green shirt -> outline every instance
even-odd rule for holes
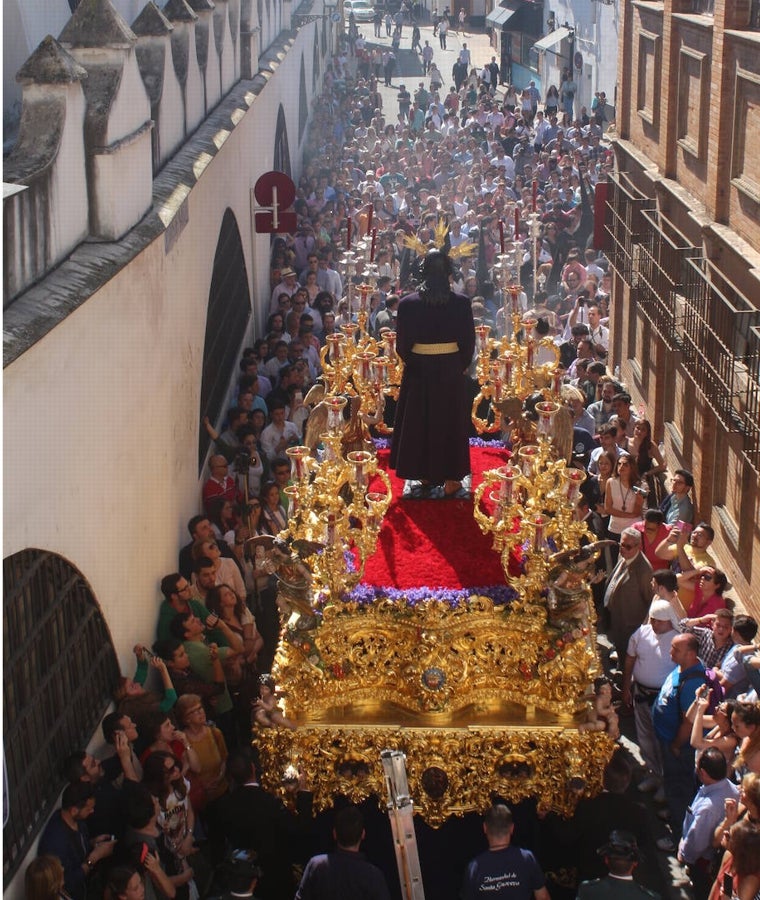
[[[177,613],[168,601],[164,600],[160,606],[159,617],[156,632],[158,640],[165,640],[173,637],[170,628],[171,624]],[[203,603],[199,600],[191,598],[188,602],[191,612],[205,623],[211,613]],[[216,643],[220,646],[228,646],[228,642],[222,631],[216,628],[207,631],[206,637],[209,642]]]
[[[214,684],[214,669],[209,647],[202,641],[184,641],[184,647],[188,656],[192,672],[203,681],[210,684]],[[231,711],[233,705],[226,683],[223,693],[217,696],[215,704],[216,711],[221,714]],[[219,647],[218,652],[219,660],[223,661],[230,651],[228,647]]]

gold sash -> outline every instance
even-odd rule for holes
[[[415,343],[412,348],[412,352],[421,355],[437,355],[448,354],[458,352],[459,348],[457,342],[448,342],[444,343]]]

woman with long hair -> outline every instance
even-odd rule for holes
[[[239,517],[232,502],[224,497],[215,497],[209,501],[208,506],[209,520],[217,540],[225,540],[228,545],[234,539],[234,530],[239,522]]]
[[[760,895],[760,825],[745,818],[732,825],[727,838],[727,850],[709,896],[709,900],[756,900]]]
[[[243,640],[243,651],[241,659],[251,667],[255,666],[257,655],[263,644],[263,640],[257,630],[253,615],[231,587],[224,583],[211,589],[208,593],[206,599],[206,607],[215,614],[235,633]]]
[[[279,486],[274,482],[267,482],[262,489],[260,497],[262,509],[262,527],[266,534],[277,535],[288,526],[288,518],[285,509],[281,503]]]
[[[109,871],[104,893],[104,900],[144,900],[146,893],[143,875],[138,869],[130,865],[119,865],[114,867]],[[156,856],[148,852],[142,865],[152,874],[157,871],[162,872]],[[166,882],[162,890],[164,896],[174,898],[177,891],[165,875]]]
[[[607,481],[605,488],[605,514],[610,516],[608,527],[608,536],[612,539],[619,541],[622,531],[640,519],[644,500],[642,493],[638,489],[638,473],[635,460],[628,455],[622,455],[618,458],[614,477]]]
[[[715,747],[721,751],[729,765],[732,763],[739,740],[732,730],[731,717],[735,705],[733,701],[724,701],[718,704],[712,717],[706,716],[709,705],[709,698],[706,686],[701,686],[697,691],[696,699],[686,714],[686,718],[692,721],[692,730],[690,740],[691,746],[700,752],[710,747]],[[708,719],[713,723],[710,728]]]
[[[545,116],[547,120],[553,115],[557,115],[559,106],[559,92],[555,84],[551,84],[548,89],[545,97],[544,108]]]
[[[55,856],[44,854],[29,862],[25,874],[25,900],[68,900],[69,896],[64,889],[64,869],[59,859]]]
[[[159,809],[157,823],[164,835],[166,845],[175,858],[180,869],[182,861],[191,853],[193,846],[194,811],[189,799],[190,783],[182,775],[180,762],[171,752],[157,751],[148,757],[143,768],[143,783],[158,801]]]
[[[172,753],[182,764],[182,775],[190,771],[200,772],[200,761],[183,733],[177,729],[175,724],[171,717],[164,712],[158,710],[149,712],[139,720],[139,731],[141,738],[147,739],[150,743],[140,756],[140,762],[144,765],[150,755],[159,752]]]
[[[433,485],[443,485],[443,497],[454,498],[461,491],[463,478],[470,472],[469,439],[470,398],[466,373],[473,355],[475,338],[472,308],[468,298],[450,290],[451,262],[445,253],[435,250],[427,253],[422,270],[423,280],[418,292],[407,296],[399,303],[397,322],[397,351],[405,364],[392,439],[390,464],[400,478],[421,483],[409,489],[428,495]]]
[[[760,703],[753,703],[739,702],[735,707],[731,719],[732,728],[740,741],[738,753],[733,763],[734,772],[760,774]]]
[[[605,513],[605,498],[607,482],[614,477],[617,460],[614,452],[607,451],[600,454],[597,460],[597,472],[589,476],[587,490],[589,498],[589,506],[595,510],[603,519],[606,528],[610,517]]]
[[[652,438],[652,430],[650,421],[646,419],[640,419],[635,423],[633,436],[627,439],[627,449],[629,453],[636,461],[639,477],[646,478],[649,489],[648,506],[657,507],[663,498],[664,483],[662,475],[668,469],[657,445]]]

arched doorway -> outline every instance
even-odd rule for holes
[[[6,798],[8,817],[3,833],[3,873],[6,886],[14,875],[52,811],[64,783],[59,769],[64,755],[86,746],[109,704],[120,672],[111,638],[99,606],[84,576],[61,556],[38,549],[25,549],[3,560],[4,578],[3,619],[3,742],[9,789]]]
[[[199,422],[207,415],[212,423],[218,423],[223,410],[229,384],[236,365],[241,339],[245,332],[251,311],[251,306],[248,279],[240,234],[234,214],[228,207],[223,217],[214,260],[208,303],[203,358]],[[204,427],[199,430],[199,471],[203,465],[210,446],[210,439]]]

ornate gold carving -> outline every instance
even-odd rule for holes
[[[343,794],[356,803],[376,795],[379,801],[384,797],[384,777],[379,753],[384,749],[402,750],[406,754],[408,778],[416,812],[436,828],[449,816],[487,809],[494,792],[512,803],[536,796],[541,807],[569,816],[581,796],[593,796],[601,790],[601,776],[614,746],[602,733],[583,734],[557,726],[487,726],[467,728],[406,728],[399,726],[312,725],[299,728],[296,732],[269,729],[256,735],[262,757],[265,787],[285,794],[280,780],[284,764],[299,764],[309,776],[317,811],[330,807],[335,794]]]

